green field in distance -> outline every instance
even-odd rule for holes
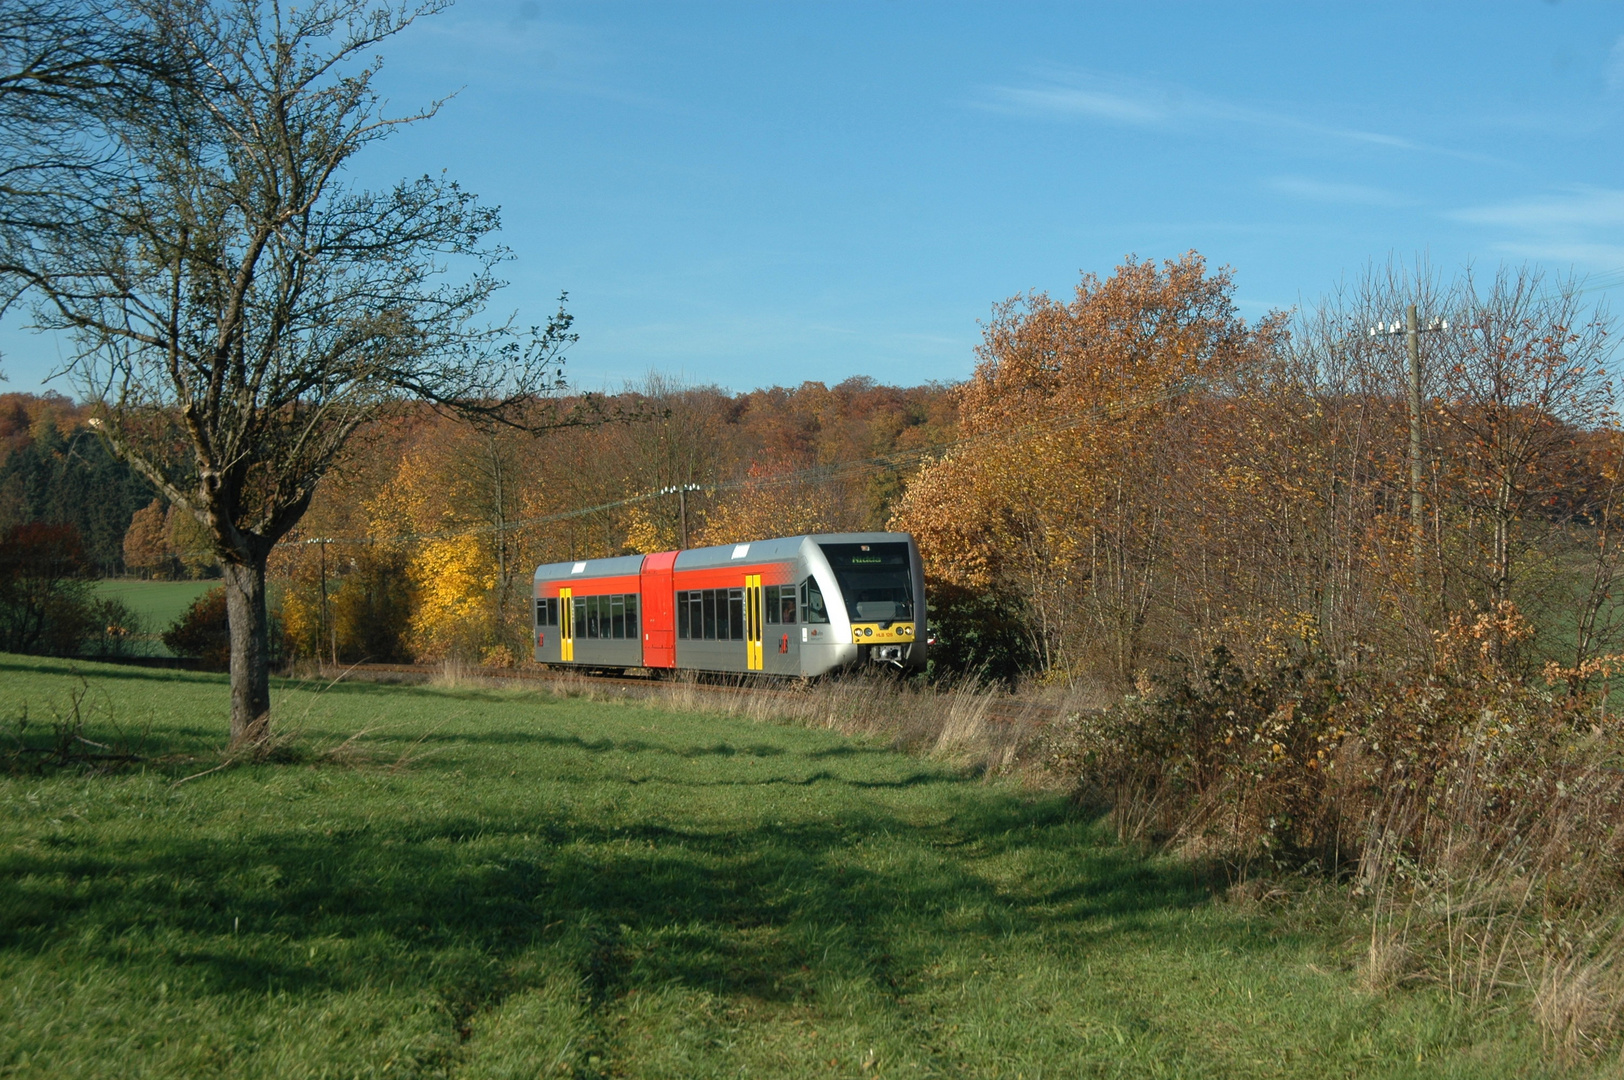
[[[97,595],[122,601],[142,618],[145,633],[136,650],[142,655],[169,656],[170,652],[162,643],[161,636],[190,606],[195,600],[221,584],[217,580],[158,581],[129,579],[105,579],[96,583]]]

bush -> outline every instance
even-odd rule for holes
[[[974,675],[991,682],[1013,683],[1022,673],[1038,668],[1038,659],[1018,601],[991,593],[979,593],[960,586],[936,582],[929,588],[929,623],[936,636],[936,644],[929,649],[929,672],[932,677]]]
[[[199,597],[162,636],[163,643],[177,655],[197,659],[206,667],[215,670],[227,670],[230,663],[230,640],[225,587],[216,587]]]
[[[1367,654],[1360,664],[1334,665],[1307,644],[1249,672],[1220,646],[1197,665],[1181,665],[1151,692],[1096,715],[1076,714],[1053,726],[1046,748],[1051,764],[1076,778],[1078,798],[1108,805],[1121,833],[1220,858],[1241,877],[1261,868],[1323,871],[1350,879],[1371,920],[1366,982],[1377,988],[1425,978],[1474,1003],[1522,993],[1551,1040],[1576,1051],[1601,1050],[1624,1039],[1624,927],[1624,723],[1606,711],[1606,679],[1624,669],[1624,657],[1602,657],[1577,670],[1532,671],[1519,654],[1532,629],[1511,604],[1458,617],[1434,637],[1432,662],[1383,667]]]
[[[1069,717],[1050,737],[1050,764],[1076,777],[1080,798],[1112,806],[1120,833],[1140,839],[1192,841],[1243,862],[1261,854],[1273,859],[1335,858],[1340,837],[1337,807],[1326,799],[1326,755],[1341,735],[1336,709],[1345,695],[1334,668],[1324,656],[1306,646],[1294,649],[1260,672],[1246,672],[1221,644],[1198,667],[1180,659],[1147,697],[1131,697],[1100,714]]]
[[[77,529],[73,525],[32,522],[11,527],[0,542],[0,651],[68,656],[80,654],[88,644],[99,639],[108,623],[101,621],[109,615],[121,617],[92,596],[94,585],[87,575],[89,567]]]
[[[135,643],[145,634],[147,624],[139,614],[122,601],[110,598],[98,598],[88,604],[89,623],[88,630],[79,650],[81,654],[105,658],[127,657],[136,654]]]

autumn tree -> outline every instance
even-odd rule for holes
[[[718,499],[696,539],[696,545],[717,545],[746,542],[767,537],[838,531],[842,530],[834,494],[817,474],[803,475],[781,466],[753,465],[743,482],[732,485]]]
[[[350,437],[393,399],[421,398],[461,412],[502,417],[524,408],[533,427],[561,421],[537,402],[557,384],[559,352],[572,338],[563,312],[527,341],[477,322],[495,288],[502,251],[488,242],[498,214],[449,180],[425,176],[379,192],[359,185],[345,172],[352,159],[402,125],[432,117],[436,105],[409,115],[387,115],[374,89],[376,49],[419,17],[444,8],[442,0],[403,4],[372,0],[318,0],[293,8],[273,0],[129,0],[123,25],[170,73],[146,89],[136,108],[112,93],[98,100],[92,132],[116,150],[117,184],[84,183],[62,228],[36,232],[10,268],[35,296],[40,323],[72,333],[79,347],[69,366],[104,410],[106,436],[168,502],[203,522],[223,568],[231,633],[231,741],[266,738],[270,703],[265,571],[269,553],[306,511],[314,490]]]
[[[89,619],[86,575],[89,567],[77,531],[70,525],[56,525],[34,522],[11,527],[0,539],[0,648],[10,652],[72,654],[87,632]]]
[[[1616,418],[1610,367],[1613,350],[1607,318],[1584,308],[1572,282],[1548,290],[1540,274],[1502,270],[1481,291],[1470,273],[1462,279],[1451,298],[1456,327],[1441,340],[1431,396],[1436,403],[1439,448],[1448,454],[1439,464],[1454,474],[1445,478],[1464,513],[1463,526],[1478,526],[1482,556],[1464,567],[1481,582],[1490,605],[1511,599],[1517,561],[1532,539],[1518,534],[1519,523],[1559,505],[1574,477],[1573,460],[1587,453],[1586,435]]]
[[[1267,571],[1333,654],[1345,658],[1361,648],[1424,659],[1452,618],[1512,601],[1550,626],[1579,624],[1600,629],[1598,599],[1609,591],[1613,573],[1590,574],[1614,557],[1610,529],[1617,423],[1612,411],[1610,323],[1604,312],[1583,305],[1576,290],[1559,282],[1549,285],[1528,270],[1502,269],[1486,282],[1469,272],[1447,281],[1424,264],[1374,266],[1354,284],[1299,313],[1266,381],[1235,403],[1253,421],[1241,446],[1249,468],[1272,498],[1234,509],[1233,521],[1277,523],[1300,537],[1290,550],[1272,542],[1248,561]],[[1416,536],[1410,518],[1408,367],[1403,339],[1369,333],[1412,304],[1438,329],[1420,339],[1423,531]],[[1579,662],[1601,640],[1582,631]],[[1574,593],[1579,576],[1589,580],[1584,604]]]
[[[954,585],[1005,594],[1025,605],[1035,651],[1047,666],[1064,669],[1090,656],[1116,679],[1129,680],[1142,662],[1175,565],[1173,535],[1189,505],[1188,473],[1203,412],[1237,375],[1268,356],[1281,329],[1277,316],[1250,327],[1236,312],[1229,272],[1210,273],[1199,255],[1158,264],[1130,259],[1107,280],[1086,274],[1069,303],[1035,293],[998,306],[978,348],[978,367],[958,400],[967,440],[928,467],[909,487],[894,521],[918,535],[932,577]]]
[[[173,560],[166,536],[167,512],[161,500],[154,499],[150,504],[134,514],[123,541],[123,550],[126,567],[157,576],[168,570]]]
[[[728,445],[728,419],[734,412],[733,403],[716,387],[687,387],[653,373],[632,391],[660,416],[656,421],[625,430],[613,451],[628,482],[628,493],[669,492],[660,498],[641,501],[629,507],[623,516],[627,547],[640,552],[671,550],[691,545],[701,532],[709,502],[700,489],[720,481],[733,464],[736,447]]]

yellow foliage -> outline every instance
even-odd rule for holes
[[[644,504],[633,504],[625,513],[626,546],[636,553],[643,554],[674,550],[681,544],[676,528],[672,522],[653,513]]]
[[[831,524],[833,516],[827,493],[814,486],[773,483],[770,477],[760,477],[711,510],[693,542],[695,546],[725,545],[776,537],[835,531]]]
[[[322,617],[319,587],[313,583],[302,581],[290,581],[282,592],[281,609],[284,631],[296,652],[303,655],[322,656],[327,643],[322,641]]]
[[[490,599],[497,580],[489,553],[476,535],[464,535],[420,541],[410,559],[409,573],[415,587],[416,605],[410,621],[415,654],[431,659],[470,651],[489,636],[493,614]]]

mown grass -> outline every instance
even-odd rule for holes
[[[1189,865],[1127,851],[1065,800],[832,733],[513,691],[355,685],[278,687],[278,718],[313,758],[365,728],[366,762],[242,765],[175,783],[217,763],[226,693],[220,677],[0,656],[0,716],[45,714],[84,676],[97,706],[144,739],[148,764],[102,776],[68,770],[0,776],[0,1076],[914,1077],[1511,1076],[1542,1074],[1538,1046],[1521,1017],[1461,1013],[1432,988],[1374,996],[1361,991],[1351,962],[1360,944],[1258,908],[1219,902]]]

